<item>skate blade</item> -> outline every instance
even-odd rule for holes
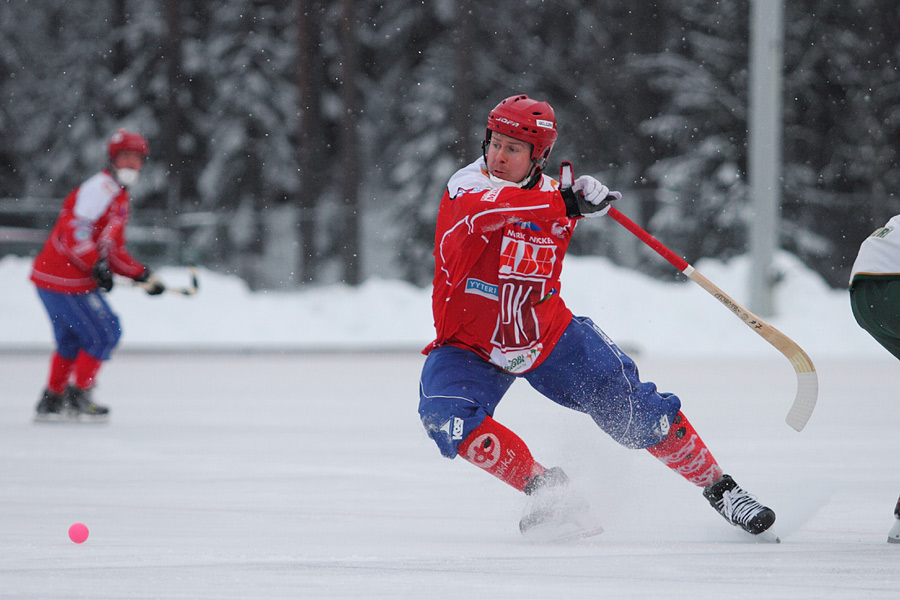
[[[47,413],[45,414],[36,414],[33,419],[34,424],[106,424],[109,420],[109,415],[89,415],[78,413],[73,414],[71,413],[66,414],[58,413]]]
[[[33,423],[49,423],[53,424],[66,422],[68,419],[67,417],[58,413],[36,413],[33,419]]]
[[[781,542],[780,538],[770,529],[762,532],[758,534],[752,535],[756,542],[763,543],[773,543],[777,544]]]
[[[528,541],[534,543],[566,543],[594,537],[604,532],[602,526],[597,525],[588,528],[578,527],[563,527],[548,525],[541,525],[522,532],[523,537]]]
[[[531,542],[542,543],[561,543],[579,540],[596,536],[604,532],[603,527],[589,515],[584,515],[563,519],[552,519],[544,522],[527,524],[520,523],[520,531],[524,538]]]
[[[73,418],[70,422],[82,424],[106,424],[109,420],[109,414],[93,415],[83,413],[79,413],[73,417]]]

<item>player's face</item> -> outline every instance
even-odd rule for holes
[[[532,150],[531,144],[497,132],[492,132],[486,158],[488,173],[502,180],[517,183],[525,179],[530,173],[532,166],[530,155]]]
[[[143,165],[144,159],[143,155],[139,152],[131,150],[122,150],[116,154],[113,164],[115,169],[120,169],[124,168],[139,171]]]

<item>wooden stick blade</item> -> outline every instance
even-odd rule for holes
[[[794,401],[785,420],[788,425],[798,432],[805,427],[815,408],[818,394],[818,381],[816,372],[807,356],[809,371],[803,371],[797,370],[798,387]]]
[[[773,346],[789,359],[797,375],[798,381],[798,390],[786,419],[787,424],[798,432],[804,428],[815,408],[818,392],[818,381],[814,365],[808,356],[796,342],[768,323],[743,307],[700,273],[691,267],[684,272],[688,277],[703,288],[724,305],[749,327]]]

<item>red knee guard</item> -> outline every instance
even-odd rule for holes
[[[523,440],[510,430],[496,422],[489,416],[459,445],[458,451],[460,456],[522,492],[530,480],[535,476],[544,472],[545,468],[535,461]]]
[[[656,457],[671,469],[678,473],[697,486],[704,487],[718,480],[723,472],[702,440],[683,414],[679,412],[676,416],[667,436],[663,441],[647,449],[652,455]]]
[[[102,364],[102,360],[94,357],[81,350],[75,360],[74,370],[75,378],[75,385],[82,390],[92,389],[96,376]]]

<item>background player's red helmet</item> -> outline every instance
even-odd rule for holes
[[[486,145],[490,139],[491,132],[495,131],[532,144],[531,159],[542,168],[546,161],[558,136],[555,114],[549,103],[535,100],[521,93],[502,100],[489,114],[485,141]]]
[[[116,131],[110,139],[108,147],[109,158],[112,161],[119,152],[127,150],[139,152],[142,156],[146,157],[149,152],[149,146],[147,140],[141,135],[137,133],[128,131],[123,128]]]

